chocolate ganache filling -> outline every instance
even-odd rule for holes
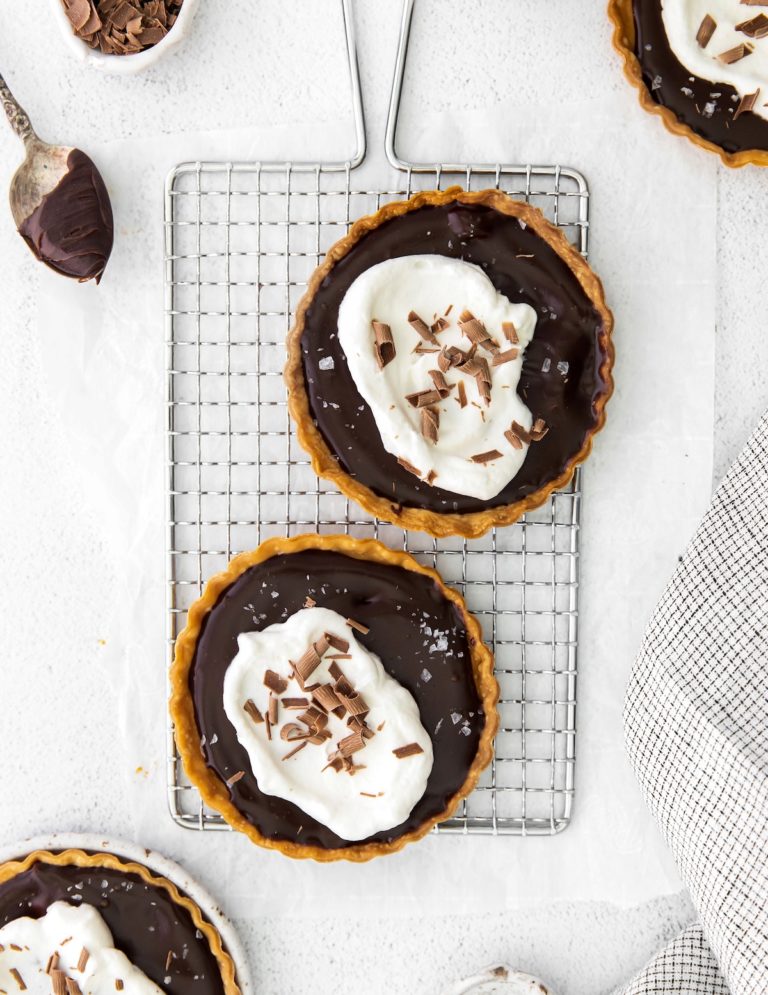
[[[58,866],[37,861],[28,869],[0,885],[0,927],[20,917],[40,918],[55,901],[64,901],[73,904],[89,904],[98,910],[111,932],[116,946],[149,978],[169,995],[224,995],[224,986],[218,964],[205,939],[201,937],[189,912],[177,904],[164,889],[152,886],[137,875],[106,867],[89,868],[72,865]],[[178,954],[168,963],[168,951]]]
[[[46,195],[36,209],[20,226],[19,231],[37,258],[62,275],[84,282],[93,279],[100,281],[112,250],[114,233],[111,203],[102,177],[92,160],[80,150],[74,148],[67,159],[67,171],[53,190]]]
[[[680,121],[688,126],[699,136],[714,143],[729,153],[759,149],[768,149],[768,121],[754,113],[735,115],[740,99],[736,90],[729,85],[707,81],[694,76],[681,64],[669,44],[662,16],[663,0],[634,0],[635,28],[635,51],[642,68],[644,82],[653,99],[659,104],[670,109]],[[745,6],[745,20],[749,15],[750,8]]]
[[[388,565],[354,558],[331,551],[307,550],[277,556],[247,570],[226,590],[202,626],[190,675],[190,688],[206,761],[223,782],[244,770],[245,774],[228,788],[233,804],[266,837],[337,850],[350,844],[290,802],[261,792],[251,771],[248,754],[240,744],[224,710],[223,685],[226,671],[237,652],[237,635],[284,621],[303,607],[308,595],[319,605],[358,622],[370,631],[354,635],[367,649],[379,656],[386,671],[411,693],[419,708],[422,723],[433,742],[434,762],[424,795],[403,824],[359,842],[389,842],[419,827],[430,818],[441,813],[465,781],[476,754],[485,719],[474,682],[467,633],[461,614],[429,577]],[[321,777],[340,776],[330,768]]]
[[[569,267],[533,229],[485,205],[452,204],[424,207],[387,221],[362,238],[334,267],[318,290],[307,312],[301,343],[307,389],[312,415],[323,437],[346,471],[380,496],[397,500],[397,504],[440,512],[466,513],[517,502],[559,476],[578,452],[596,423],[595,400],[607,389],[599,371],[605,355],[601,346],[602,320]],[[496,289],[514,303],[527,303],[537,311],[537,325],[533,340],[526,348],[518,393],[535,418],[543,418],[549,428],[547,436],[530,449],[520,470],[495,498],[488,502],[446,491],[414,478],[383,446],[372,413],[357,390],[336,334],[339,308],[348,288],[361,273],[384,260],[415,254],[438,254],[462,259],[482,268]],[[334,358],[331,370],[319,366],[328,356]],[[448,302],[460,311],[463,301]]]

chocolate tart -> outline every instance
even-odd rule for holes
[[[235,556],[225,571],[209,579],[201,598],[190,608],[186,627],[178,637],[171,672],[170,710],[185,771],[208,805],[257,844],[295,858],[310,858],[323,862],[343,859],[359,862],[396,851],[424,836],[439,822],[451,816],[460,800],[468,795],[491,760],[498,719],[496,707],[499,693],[490,650],[484,645],[479,625],[457,593],[446,586],[435,571],[423,566],[406,553],[395,551],[374,540],[308,534],[267,540],[254,551]],[[259,631],[306,606],[307,598],[360,624],[358,642],[380,658],[386,671],[413,696],[433,746],[434,760],[425,791],[403,824],[355,843],[342,839],[291,802],[261,792],[221,700],[224,675],[237,651],[237,636],[244,631]],[[446,634],[438,656],[418,638],[420,624]],[[463,731],[451,715],[474,715]],[[428,682],[422,678],[427,665],[431,671]]]
[[[737,168],[750,164],[768,166],[768,121],[752,113],[734,114],[739,98],[737,91],[730,85],[712,82],[693,75],[680,62],[670,46],[662,18],[662,0],[608,0],[608,15],[614,27],[613,45],[622,57],[625,76],[637,90],[642,108],[659,117],[669,133],[686,138],[699,147],[718,156],[727,167]],[[760,8],[747,6],[743,7],[745,21]],[[712,92],[720,94],[713,100]]]
[[[468,192],[453,186],[443,192],[422,192],[405,201],[389,203],[375,214],[356,221],[347,235],[334,245],[311,278],[287,340],[288,356],[285,371],[289,407],[301,446],[309,453],[314,470],[377,518],[436,536],[478,537],[493,527],[511,524],[568,483],[577,465],[587,457],[594,437],[605,422],[605,407],[613,389],[612,315],[606,305],[601,282],[567,238],[536,209],[495,190]],[[537,315],[536,334],[526,350],[517,393],[535,416],[543,418],[549,429],[546,437],[529,450],[522,467],[497,496],[487,501],[443,490],[417,478],[383,446],[373,415],[358,391],[336,335],[339,309],[347,289],[359,275],[383,260],[419,254],[455,257],[480,267],[496,289],[511,302],[531,304]],[[322,379],[319,354],[333,358],[334,377]],[[571,375],[561,376],[564,363]]]
[[[233,962],[217,930],[205,916],[197,904],[171,881],[154,873],[138,862],[125,860],[109,853],[68,848],[60,851],[36,850],[23,857],[0,863],[0,927],[20,917],[41,918],[52,903],[62,901],[74,904],[73,896],[78,896],[80,903],[94,906],[106,923],[117,947],[152,981],[168,995],[240,995]],[[169,951],[179,951],[178,956],[169,959]]]

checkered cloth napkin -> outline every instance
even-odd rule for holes
[[[673,853],[700,915],[700,925],[690,927],[656,958],[620,995],[765,995],[768,991],[768,419],[766,415],[718,490],[708,512],[653,615],[630,679],[625,706],[625,731],[630,758],[647,800]]]

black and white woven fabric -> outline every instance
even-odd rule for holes
[[[673,995],[755,995],[768,993],[768,414],[719,488],[711,506],[655,612],[630,679],[625,706],[625,731],[630,760],[699,912],[701,927],[691,927],[649,965],[644,974],[623,991],[623,995],[658,993]]]

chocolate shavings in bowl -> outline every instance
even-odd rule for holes
[[[107,55],[132,55],[152,47],[165,38],[177,19],[183,0],[62,0],[65,11],[77,37],[91,47]]]

